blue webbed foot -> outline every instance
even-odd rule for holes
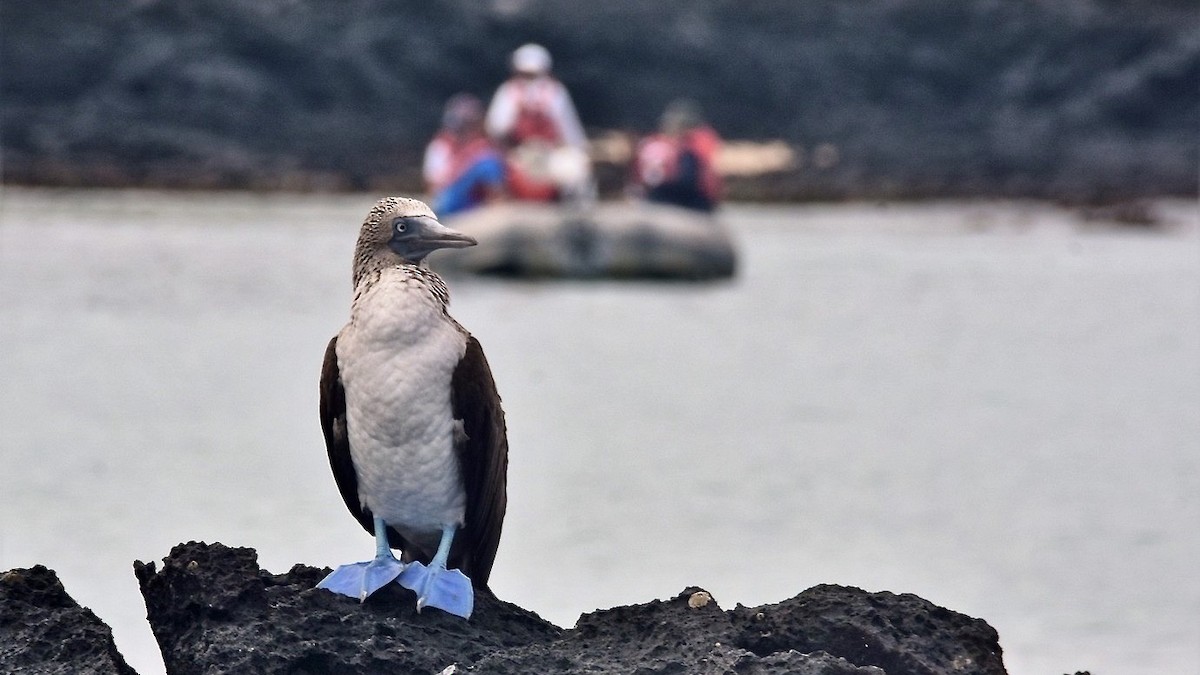
[[[342,565],[323,579],[317,586],[337,593],[359,599],[361,603],[371,594],[397,578],[407,566],[389,555],[369,561]]]
[[[428,567],[418,562],[411,562],[397,580],[399,584],[415,592],[418,596],[417,605],[418,613],[426,606],[437,608],[465,619],[472,614],[474,593],[471,582],[460,570],[447,570],[445,566],[435,559]]]

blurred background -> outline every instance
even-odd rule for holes
[[[1196,192],[1200,20],[1192,0],[976,0],[954,3],[914,0],[647,3],[631,0],[579,4],[565,0],[397,2],[363,0],[334,4],[288,0],[237,0],[73,2],[61,0],[27,3],[6,0],[2,5],[3,176],[6,183],[312,190],[418,190],[420,153],[437,128],[443,103],[455,92],[468,91],[486,100],[507,75],[509,53],[525,41],[546,45],[591,137],[651,131],[666,103],[682,95],[698,100],[714,127],[727,139],[784,142],[793,154],[729,186],[733,199],[795,199],[859,197],[1034,196],[1079,201]],[[614,190],[614,172],[599,167],[603,191]]]
[[[484,344],[506,406],[511,448],[508,517],[491,585],[500,596],[567,627],[584,611],[669,597],[692,583],[709,589],[723,607],[778,602],[820,582],[913,593],[996,626],[1010,673],[1193,673],[1200,654],[1200,312],[1200,7],[1192,0],[784,0],[687,2],[512,0],[427,2],[252,0],[0,1],[0,570],[42,564],[57,569],[70,593],[113,626],[118,646],[141,674],[163,672],[130,564],[162,558],[175,543],[195,539],[257,548],[264,568],[281,573],[297,562],[327,567],[366,557],[372,541],[345,512],[329,471],[316,414],[319,364],[326,342],[348,318],[351,254],[359,224],[379,195],[422,193],[421,157],[451,94],[469,91],[486,102],[508,74],[511,50],[528,41],[546,45],[586,128],[601,200],[620,203],[634,141],[655,129],[668,101],[691,97],[726,142],[719,159],[727,196],[715,215],[737,251],[733,277],[704,283],[505,280],[467,275],[451,278],[452,312]]]

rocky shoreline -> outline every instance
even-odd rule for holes
[[[41,565],[30,568],[18,568],[0,574],[0,666],[7,673],[84,673],[98,675],[136,675],[136,671],[127,664],[114,643],[111,629],[89,609],[80,606],[66,591],[55,572]]]
[[[313,587],[328,570],[298,564],[285,574],[275,575],[260,569],[254,549],[193,542],[176,546],[161,564],[134,562],[150,623],[169,674],[232,672],[277,673],[608,673],[800,673],[814,675],[934,675],[948,673],[995,675],[1006,674],[997,632],[984,621],[942,608],[912,594],[872,593],[849,587],[821,584],[780,603],[726,610],[705,590],[691,586],[670,599],[597,611],[581,616],[574,628],[564,630],[517,606],[493,597],[477,597],[476,611],[469,623],[434,610],[417,615],[410,592],[398,586],[385,588],[363,604]],[[67,593],[53,571],[39,566],[0,573],[0,660],[6,672],[134,674],[113,643],[111,631],[93,612],[78,605]]]

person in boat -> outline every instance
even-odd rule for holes
[[[715,209],[722,195],[723,185],[715,165],[716,156],[721,144],[720,137],[703,119],[698,106],[693,101],[680,99],[670,103],[661,115],[659,133],[647,137],[639,143],[635,153],[633,172],[633,192],[642,196],[649,202],[667,204],[707,212]]]
[[[484,131],[484,110],[480,99],[470,94],[461,93],[449,98],[444,109],[441,128],[426,148],[423,165],[423,173],[428,191],[432,197],[431,206],[440,217],[470,209],[503,196],[505,192],[505,166],[501,153]]]
[[[490,103],[486,116],[486,128],[489,135],[507,151],[508,186],[511,197],[533,201],[552,201],[587,190],[591,183],[590,165],[587,154],[587,139],[567,88],[551,74],[552,59],[548,51],[540,45],[531,43],[522,46],[513,52],[511,59],[512,77],[500,85]]]

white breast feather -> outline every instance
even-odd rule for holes
[[[407,537],[436,544],[436,536],[444,525],[463,523],[465,500],[454,443],[456,427],[462,427],[452,419],[450,384],[453,371],[465,353],[465,338],[424,286],[399,269],[387,269],[374,284],[364,284],[356,294],[349,324],[339,333],[337,344],[338,362],[345,391],[351,456],[357,471],[359,497],[364,505]]]

